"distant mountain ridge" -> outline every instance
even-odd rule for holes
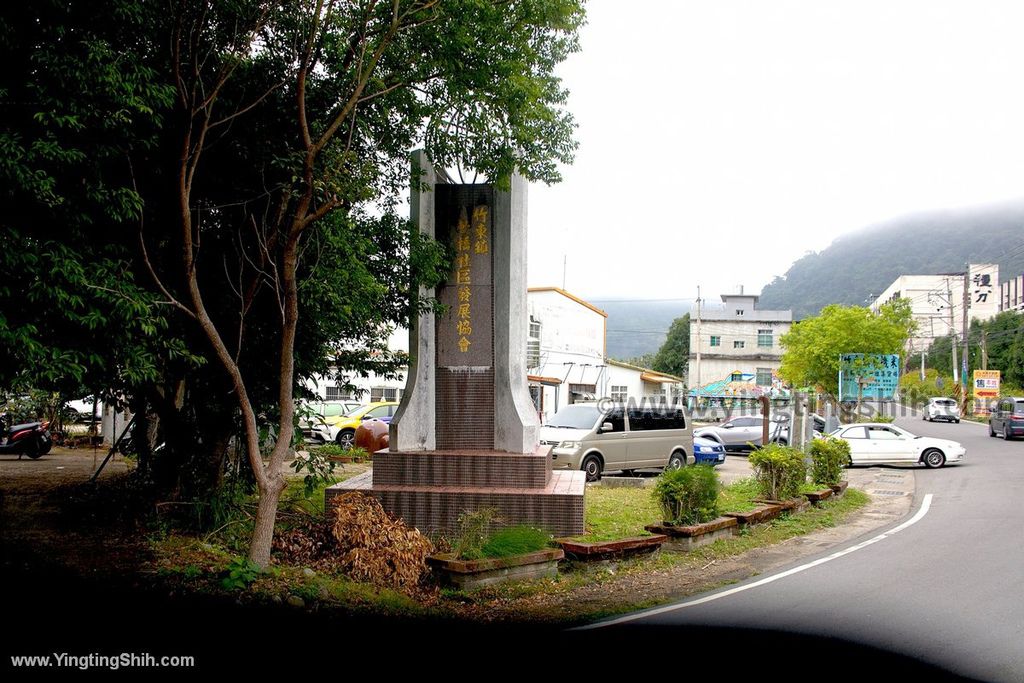
[[[995,263],[999,265],[1001,282],[1024,272],[1024,201],[988,207],[930,212],[902,217],[838,238],[824,251],[807,253],[795,262],[784,275],[777,277],[762,290],[759,305],[767,309],[792,309],[797,319],[815,315],[827,304],[861,305],[882,292],[900,275],[963,272],[967,263]]]

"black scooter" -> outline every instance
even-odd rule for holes
[[[23,454],[32,459],[36,459],[49,452],[52,446],[52,438],[48,428],[49,422],[33,422],[8,426],[9,419],[7,415],[0,414],[0,455],[7,454],[18,454],[19,460]]]

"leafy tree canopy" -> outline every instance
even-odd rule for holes
[[[654,357],[652,369],[681,377],[687,372],[690,347],[690,316],[688,312],[685,316],[675,319],[669,329],[666,340],[662,345]]]
[[[815,386],[832,395],[838,394],[838,378],[841,354],[850,353],[877,354],[902,354],[905,344],[915,328],[909,301],[899,299],[881,307],[877,315],[867,307],[831,305],[826,306],[819,315],[804,320],[796,324],[779,339],[784,351],[779,373],[782,378],[794,386]]]

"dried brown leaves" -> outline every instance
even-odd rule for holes
[[[331,533],[337,545],[338,561],[342,570],[352,578],[401,589],[414,589],[427,569],[425,558],[434,551],[432,543],[417,530],[408,528],[403,521],[389,516],[375,498],[358,492],[349,492],[333,499],[334,521]]]

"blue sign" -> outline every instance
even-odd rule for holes
[[[899,383],[900,373],[900,356],[896,354],[842,354],[840,358],[839,387],[840,401],[856,401],[858,397],[859,379],[863,389],[861,395],[863,399],[880,400],[893,399]]]

